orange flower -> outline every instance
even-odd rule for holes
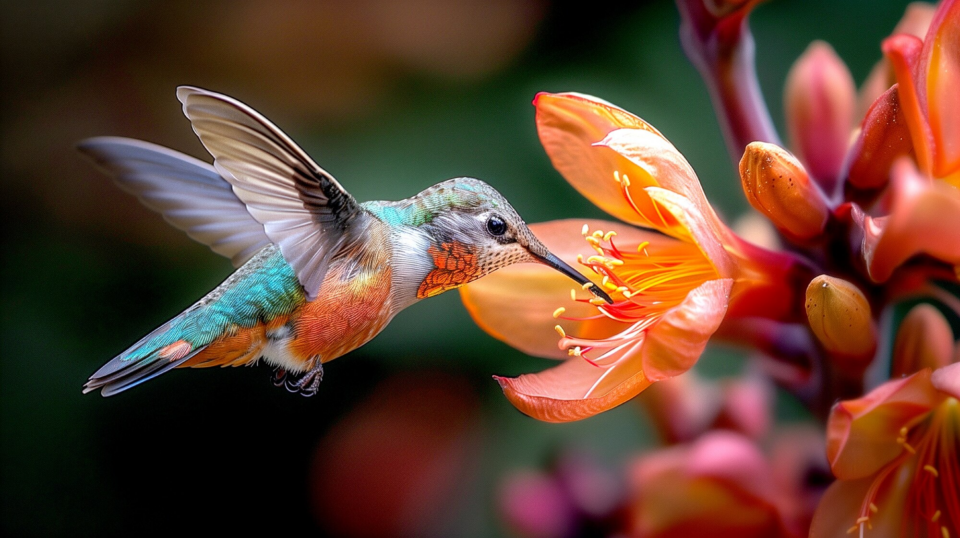
[[[849,532],[872,530],[869,536],[960,536],[960,389],[960,362],[934,369],[928,367],[908,377],[884,383],[862,398],[840,402],[832,410],[828,425],[827,455],[832,469],[838,480],[826,492],[815,515],[811,530],[811,537],[845,536]]]
[[[462,298],[478,324],[491,334],[528,353],[553,358],[575,357],[552,369],[515,378],[497,378],[509,400],[523,412],[541,420],[559,422],[582,419],[625,402],[656,381],[679,375],[692,367],[725,316],[761,316],[780,319],[796,312],[792,271],[797,269],[797,261],[788,255],[767,251],[742,241],[721,222],[705,198],[696,175],[682,155],[662,134],[638,117],[599,99],[577,94],[540,94],[535,101],[539,136],[554,165],[573,186],[596,205],[629,224],[653,228],[662,234],[604,221],[557,221],[531,226],[535,234],[562,259],[580,261],[585,273],[592,270],[615,301],[610,305],[594,299],[532,265],[510,267],[462,289]],[[560,333],[559,350],[551,326]],[[595,252],[585,258],[581,251],[590,248]]]

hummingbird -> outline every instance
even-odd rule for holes
[[[96,137],[79,142],[78,149],[114,178],[116,183],[191,237],[230,259],[236,270],[211,292],[103,365],[85,382],[83,393],[99,390],[104,397],[114,395],[176,368],[253,365],[261,360],[275,368],[274,383],[307,396],[315,395],[323,376],[323,364],[362,346],[383,330],[397,313],[416,302],[461,286],[510,264],[535,261],[554,268],[605,301],[611,299],[590,280],[555,256],[535,237],[512,206],[497,190],[479,179],[462,177],[446,180],[404,200],[359,202],[287,135],[254,109],[228,96],[195,87],[178,87],[177,97],[198,138],[214,159],[212,164],[145,141],[114,137]]]

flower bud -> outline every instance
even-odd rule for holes
[[[844,358],[853,359],[858,363],[870,360],[876,348],[876,330],[871,317],[871,308],[864,294],[854,285],[842,279],[822,275],[813,279],[807,287],[805,308],[809,324],[813,332],[821,343],[829,352]]]
[[[855,85],[847,67],[826,42],[814,41],[794,64],[788,75],[785,91],[786,121],[792,146],[812,176],[818,179],[827,191],[831,191],[840,172],[849,142],[850,133],[854,123]]]
[[[817,185],[811,182],[802,165],[789,153],[776,145],[762,142],[752,142],[747,146],[739,167],[742,184],[748,200],[753,207],[769,218],[778,229],[800,239],[809,239],[821,234],[827,222],[829,211],[824,195]]]
[[[913,146],[906,120],[900,105],[898,89],[894,87],[882,94],[867,111],[860,133],[850,150],[850,163],[847,176],[851,185],[863,189],[874,189],[883,187],[888,183],[892,163],[900,157],[912,154]]]
[[[920,304],[911,309],[904,318],[898,330],[893,350],[892,367],[892,378],[908,375],[927,367],[934,369],[947,365],[951,362],[954,351],[953,333],[948,322],[937,308],[929,304]]]

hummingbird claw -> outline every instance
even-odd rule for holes
[[[284,369],[278,367],[274,379],[275,386],[283,386],[288,392],[295,393],[299,393],[305,397],[309,397],[313,396],[318,392],[319,386],[323,378],[323,370],[322,363],[317,359],[316,365],[302,375],[298,378],[288,375]]]
[[[287,374],[286,370],[279,366],[274,368],[274,372],[272,376],[272,382],[276,387],[280,387],[285,385],[285,379],[287,378]]]

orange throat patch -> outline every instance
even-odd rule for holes
[[[434,260],[435,269],[428,274],[419,286],[417,297],[421,299],[434,296],[467,283],[481,276],[481,270],[477,263],[477,258],[474,250],[459,242],[454,241],[430,246],[428,252]]]

